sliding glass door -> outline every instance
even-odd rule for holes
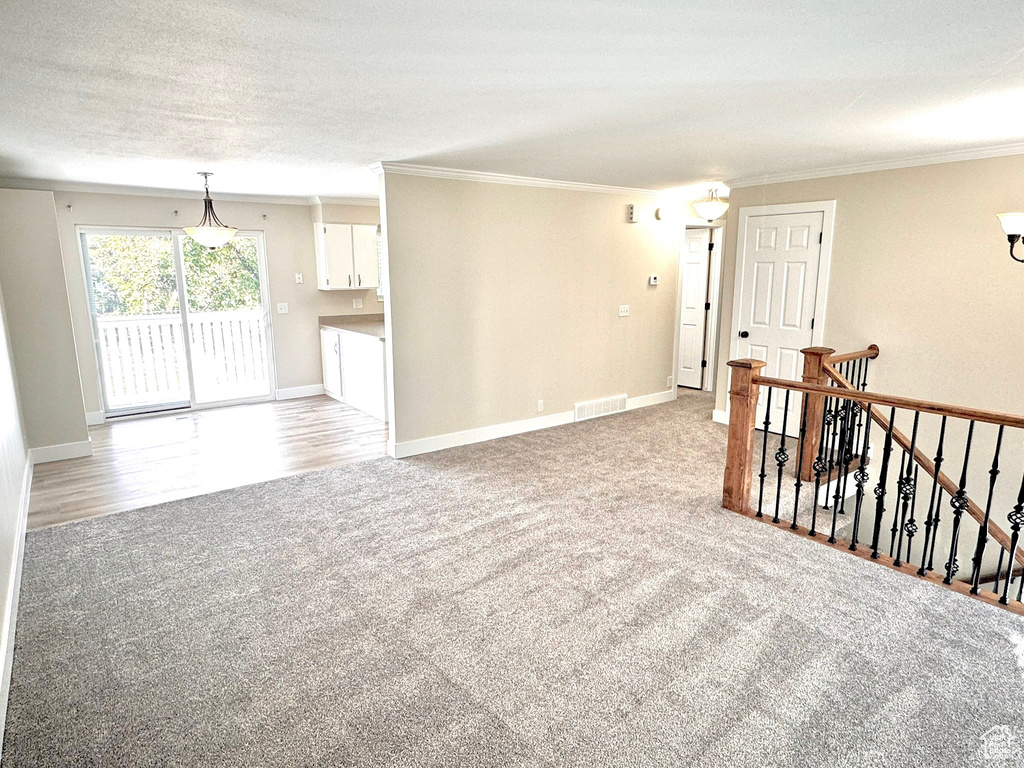
[[[178,231],[101,230],[83,228],[81,236],[105,413],[111,416],[269,398],[272,391],[268,306],[262,238],[258,233],[240,233],[228,244],[211,252]]]

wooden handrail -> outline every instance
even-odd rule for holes
[[[935,463],[915,445],[913,453],[915,462],[947,492],[951,498],[957,494],[959,487],[957,483],[940,470],[936,478]],[[841,387],[836,392],[846,388],[857,394],[853,397],[861,408],[866,410],[866,398],[859,397],[868,394],[854,389],[852,383],[830,365],[824,365],[826,372]],[[989,532],[993,540],[1009,553],[1011,547],[1011,536],[994,521],[989,519]],[[985,512],[968,496],[966,512],[982,526],[985,521]],[[906,452],[910,451],[912,441],[900,429],[893,427],[892,432],[893,441]],[[874,408],[871,412],[871,417],[886,433],[889,429],[890,421]],[[1018,547],[1015,553],[1015,560],[1024,565],[1024,548]]]
[[[1024,429],[1024,416],[972,408],[956,405],[936,403],[913,398],[854,390],[847,391],[841,388],[818,385],[770,377],[755,376],[753,380],[755,384],[841,399],[920,411],[924,413],[929,413]]]
[[[854,352],[830,355],[829,361],[832,365],[862,359],[873,359],[878,357],[880,351],[878,345],[872,344],[866,349]]]

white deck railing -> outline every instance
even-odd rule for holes
[[[176,314],[125,317],[101,317],[97,319],[107,410],[120,410],[164,403],[188,402],[190,398],[181,316]],[[197,402],[210,402],[260,396],[271,392],[268,374],[267,345],[262,310],[189,313],[189,336]]]

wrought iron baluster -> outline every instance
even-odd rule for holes
[[[920,411],[915,411],[911,442],[907,457],[906,474],[901,477],[898,485],[901,502],[900,526],[896,556],[894,563],[896,567],[902,567],[903,541],[908,512],[916,492],[916,464],[914,460],[920,417]],[[913,517],[911,513],[910,522],[916,533],[916,526],[913,522]]]
[[[771,409],[771,404],[773,388],[768,386],[765,414],[765,419],[763,425],[763,438],[761,464],[759,476],[760,482],[759,487],[758,504],[756,517],[762,517],[762,507],[765,481],[766,477],[766,461]]]
[[[999,552],[996,574],[993,586],[993,593],[999,594],[1000,573],[1002,569],[1005,551],[1001,546]],[[1011,563],[1011,574],[1012,572],[1012,561]]]
[[[860,451],[864,410],[859,404],[855,404],[857,418],[855,440],[854,444]],[[858,384],[861,374],[861,369],[863,360],[857,360],[854,369],[854,376],[851,382],[854,388],[858,388]]]
[[[872,405],[868,403],[863,440],[860,450],[860,459],[859,466],[854,475],[856,486],[856,496],[854,518],[852,529],[851,541],[849,549],[855,551],[857,547],[858,537],[862,506],[865,493],[864,489],[869,477],[866,467],[871,425],[871,411]]]
[[[879,476],[879,480],[874,489],[874,493],[876,500],[876,505],[871,547],[872,551],[871,555],[872,559],[878,559],[879,555],[878,549],[881,530],[882,519],[885,511],[885,501],[888,467],[892,450],[894,425],[896,408],[892,407],[890,413],[889,424],[884,442],[882,462]]]
[[[934,557],[937,539],[938,528],[941,521],[940,512],[943,499],[944,490],[941,486],[939,489],[935,515],[933,534],[929,556],[927,570],[934,571]]]
[[[892,527],[890,531],[890,541],[889,556],[894,557],[896,539],[900,524],[899,517],[900,504],[902,485],[906,461],[906,454],[903,450],[901,457],[900,471],[897,477],[897,491],[896,502],[893,509],[893,518]]]
[[[1008,594],[1013,578],[1014,566],[1021,527],[1024,522],[1024,476],[1022,480],[1016,503],[1007,518],[1011,525],[1011,539],[1008,554],[1009,558],[1008,571],[1004,584],[1003,593],[999,601],[1003,605],[1008,604]],[[1021,601],[1021,591],[1020,587],[1024,587],[1024,574],[1022,574],[1016,600]]]
[[[944,580],[944,584],[951,584],[954,577],[959,570],[959,566],[957,557],[960,528],[962,515],[969,505],[966,493],[967,474],[975,421],[970,420],[961,475],[957,492],[951,497],[950,503],[954,513],[951,543],[949,553],[949,558],[946,564],[946,576]]]
[[[812,505],[812,518],[809,536],[817,536],[816,527],[821,479],[828,465],[825,460],[824,447],[826,432],[827,418],[830,412],[829,398],[826,397],[823,408],[817,456],[812,465],[815,476],[814,498]]]
[[[928,571],[933,570],[931,558],[934,554],[934,542],[937,535],[937,529],[939,521],[939,508],[936,504],[936,497],[939,490],[938,480],[943,462],[943,446],[947,420],[947,416],[942,416],[936,454],[933,461],[934,465],[933,484],[930,497],[929,507],[925,524],[925,536],[923,548],[921,566],[918,571],[918,575],[924,576]]]
[[[797,522],[800,494],[803,482],[801,476],[802,472],[804,451],[806,436],[808,401],[808,397],[806,394],[802,396],[802,412],[797,461],[794,486],[795,490],[794,500],[793,517],[790,528],[794,530],[797,529]]]
[[[790,457],[786,449],[786,437],[790,396],[790,390],[786,389],[784,399],[782,432],[780,439],[779,447],[774,457],[778,467],[775,507],[774,514],[772,520],[773,523],[778,523],[780,519],[779,517],[782,483],[784,467]]]
[[[832,411],[829,415],[831,428],[831,436],[829,440],[827,475],[826,484],[832,480],[833,471],[836,465],[836,446],[838,439],[841,417],[844,401],[837,397],[833,399],[833,407]],[[823,509],[828,510],[828,498],[826,494],[825,502],[822,506]]]
[[[915,465],[913,478],[914,486],[914,490],[910,510],[910,517],[906,524],[905,529],[907,536],[907,541],[906,562],[912,565],[912,545],[913,539],[918,531],[918,527],[915,519],[917,494],[916,490],[920,467]]]
[[[971,594],[978,594],[980,590],[980,582],[982,563],[988,539],[988,530],[991,513],[991,509],[996,481],[999,474],[999,457],[1004,431],[1004,425],[999,425],[996,444],[991,467],[989,471],[990,479],[984,518],[979,530],[975,553],[973,560],[971,580]],[[996,576],[997,582],[999,577],[998,572]]]
[[[868,369],[870,362],[870,358],[864,358],[864,364],[859,387],[861,391],[866,391],[867,383],[867,377]]]
[[[842,461],[847,454],[847,434],[849,429],[851,400],[844,400],[841,418],[842,428],[839,443],[839,452],[835,482],[835,488],[833,499],[831,530],[828,540],[831,544],[836,542],[836,532],[838,515],[841,510],[843,498],[842,494],[845,486],[841,475]],[[849,462],[845,464],[848,474]]]

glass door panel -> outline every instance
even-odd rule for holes
[[[195,397],[197,403],[205,404],[270,396],[271,390],[266,313],[259,241],[256,235],[238,235],[221,248],[210,250],[184,235],[178,235],[178,244],[182,259]]]
[[[110,414],[141,412],[187,406],[191,403],[187,357],[182,331],[183,326],[172,237],[170,233],[95,233],[83,232],[82,237],[102,387],[105,411]]]

